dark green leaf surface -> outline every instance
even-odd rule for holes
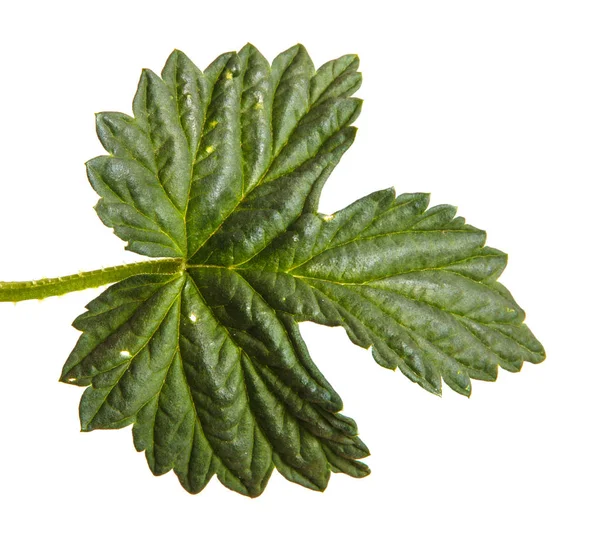
[[[215,473],[227,487],[252,497],[261,494],[275,465],[285,477],[312,489],[325,489],[331,469],[359,477],[368,474],[366,466],[356,460],[368,454],[353,421],[337,413],[342,407],[341,400],[311,361],[293,318],[274,311],[237,273],[224,269],[196,269],[176,275],[140,275],[123,281],[104,292],[73,325],[84,333],[66,364],[61,379],[70,383],[88,386],[80,404],[81,429],[118,428],[133,423],[136,449],[145,451],[151,470],[158,475],[174,469],[186,490],[198,493]]]
[[[371,194],[332,216],[306,214],[257,257],[238,271],[276,308],[295,315],[297,319],[344,327],[352,341],[365,348],[372,346],[374,359],[385,368],[400,368],[403,373],[429,391],[440,394],[442,378],[454,391],[467,395],[472,391],[470,379],[495,380],[498,366],[517,372],[525,361],[535,363],[544,360],[544,350],[523,322],[524,313],[511,296],[496,280],[506,266],[506,254],[484,246],[486,233],[465,224],[463,218],[455,218],[455,207],[440,206],[427,209],[427,194],[405,194],[396,198],[392,189]]]
[[[108,154],[88,161],[88,177],[100,197],[97,214],[134,251],[147,256],[176,258],[172,273],[142,274],[125,279],[103,292],[73,324],[83,334],[63,368],[62,381],[87,387],[80,403],[80,417],[83,431],[132,426],[136,449],[145,452],[151,471],[158,476],[173,469],[188,492],[200,492],[214,474],[226,487],[252,497],[262,493],[274,467],[287,479],[312,489],[324,490],[332,471],[363,478],[370,470],[358,460],[369,455],[352,420],[340,414],[342,401],[312,361],[298,329],[300,320],[344,327],[353,342],[371,350],[379,365],[399,370],[429,391],[440,394],[442,380],[462,395],[471,393],[471,379],[495,380],[498,366],[516,372],[524,362],[540,362],[545,354],[524,323],[524,313],[497,280],[506,264],[505,254],[485,246],[485,234],[456,217],[453,206],[428,207],[425,194],[394,195],[392,190],[377,192],[328,217],[316,212],[322,186],[353,140],[361,101],[351,96],[361,84],[357,57],[349,54],[315,69],[305,49],[298,44],[276,57],[271,66],[254,46],[246,45],[240,52],[221,55],[203,73],[179,50],[170,55],[160,77],[148,70],[142,73],[131,117],[120,113],[97,114],[97,133]]]

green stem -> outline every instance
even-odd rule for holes
[[[185,263],[180,259],[159,259],[80,273],[63,277],[20,282],[0,282],[0,302],[15,302],[33,299],[39,299],[97,287],[116,282],[135,275],[144,274],[175,274],[182,271]]]

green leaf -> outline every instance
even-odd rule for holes
[[[363,478],[370,470],[360,460],[369,454],[353,421],[340,413],[343,402],[311,360],[297,323],[305,321],[344,327],[353,343],[370,349],[379,365],[399,370],[430,392],[441,394],[442,380],[459,393],[470,395],[472,379],[495,380],[498,366],[518,372],[523,362],[541,362],[545,352],[523,322],[524,312],[497,280],[507,261],[504,253],[485,246],[485,234],[456,217],[454,206],[429,208],[427,194],[394,195],[393,190],[378,191],[327,217],[317,212],[321,188],[357,134],[352,124],[361,111],[361,100],[351,97],[361,84],[357,57],[349,54],[315,69],[307,51],[299,44],[279,55],[270,65],[256,48],[247,44],[241,51],[222,54],[203,73],[179,50],[170,55],[160,77],[145,69],[133,103],[133,117],[118,113],[97,114],[97,134],[108,153],[87,163],[89,181],[101,197],[96,209],[99,216],[135,253],[161,258],[153,270],[112,269],[106,275],[126,277],[93,300],[73,325],[83,333],[63,369],[61,381],[87,387],[79,404],[82,431],[133,426],[135,448],[145,453],[151,471],[158,476],[173,469],[188,492],[200,492],[214,474],[228,488],[252,497],[262,493],[274,468],[291,481],[316,490],[325,490],[332,471]],[[0,300],[32,298],[37,290],[64,292],[66,286],[46,280],[40,285],[1,284]],[[98,272],[67,277],[70,289],[99,283]]]
[[[297,319],[344,327],[353,342],[365,348],[371,347],[376,361],[385,368],[398,368],[412,380],[433,393],[440,394],[442,379],[454,390],[467,396],[471,391],[471,378],[491,381],[496,379],[498,366],[513,372],[518,371],[524,362],[538,363],[544,359],[544,350],[523,322],[525,314],[505,288],[495,281],[506,266],[506,254],[485,246],[485,233],[455,217],[455,207],[443,205],[427,209],[427,194],[405,194],[395,198],[394,190],[384,190],[370,195],[331,216],[305,214],[284,234],[239,271],[268,302],[277,309],[296,315]]]
[[[326,488],[331,470],[362,478],[370,472],[360,461],[369,451],[358,437],[355,421],[341,415],[342,401],[314,365],[292,316],[271,308],[232,265],[251,259],[297,220],[354,139],[355,129],[349,126],[360,111],[361,101],[348,97],[353,91],[340,79],[351,74],[355,90],[359,84],[356,56],[342,59],[342,68],[315,71],[305,48],[297,46],[279,56],[272,67],[254,47],[248,44],[238,53],[223,54],[203,74],[181,51],[172,53],[160,77],[145,69],[134,102],[134,118],[116,112],[97,115],[98,135],[109,154],[88,162],[89,180],[102,198],[96,208],[100,217],[134,251],[147,255],[185,258],[184,270],[171,274],[138,275],[117,283],[95,300],[73,325],[84,333],[64,366],[61,381],[87,387],[80,405],[82,431],[133,426],[135,448],[145,452],[151,471],[157,475],[174,470],[187,491],[199,492],[215,473],[228,488],[249,496],[258,496],[264,489],[274,466],[289,480],[318,491]]]
[[[292,317],[274,311],[237,273],[224,269],[215,270],[202,268],[174,275],[141,275],[124,280],[95,299],[73,325],[84,333],[65,365],[61,379],[72,384],[88,385],[79,407],[83,432],[101,428],[119,428],[133,423],[136,449],[145,451],[150,468],[156,476],[174,469],[185,489],[198,493],[215,473],[227,487],[253,497],[263,492],[274,463],[285,477],[313,489],[325,489],[331,469],[359,477],[368,474],[368,468],[356,460],[369,452],[357,436],[356,424],[338,413],[342,406],[340,398],[312,363]]]

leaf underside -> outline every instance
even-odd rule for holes
[[[174,470],[186,491],[200,492],[214,474],[227,488],[252,497],[262,494],[274,467],[286,478],[314,490],[325,490],[331,471],[363,478],[370,470],[359,460],[369,455],[353,420],[341,415],[342,400],[313,363],[297,326],[301,320],[344,327],[353,343],[370,349],[379,365],[400,371],[423,388],[440,395],[443,381],[460,394],[470,395],[472,379],[495,380],[498,366],[517,372],[524,362],[540,363],[545,351],[524,324],[524,313],[497,279],[506,265],[506,254],[485,246],[485,233],[466,224],[449,205],[429,208],[427,194],[395,195],[393,190],[378,191],[327,217],[316,211],[322,186],[353,140],[361,101],[352,97],[361,82],[356,55],[347,55],[315,69],[305,49],[299,44],[279,55],[270,65],[252,44],[238,52],[221,55],[203,73],[179,50],[170,55],[160,77],[144,69],[133,104],[134,116],[111,112],[97,114],[97,133],[108,154],[87,162],[89,180],[101,198],[96,207],[100,219],[128,244],[125,248],[147,256],[182,258],[184,271],[174,274],[137,275],[113,285],[92,302],[73,325],[83,333],[63,369],[61,381],[87,387],[79,406],[83,431],[133,426],[135,448],[144,452],[155,476]]]

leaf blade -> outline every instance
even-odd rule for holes
[[[423,193],[396,195],[393,189],[373,193],[329,216],[317,213],[321,188],[354,139],[362,101],[352,96],[362,82],[357,55],[345,55],[316,69],[303,46],[297,45],[280,54],[271,64],[249,43],[238,52],[223,53],[203,73],[180,50],[173,51],[159,77],[144,69],[133,104],[134,116],[110,112],[97,114],[97,133],[108,154],[87,162],[88,178],[100,197],[97,214],[133,251],[153,257],[175,257],[182,263],[177,274],[138,275],[108,288],[73,324],[83,333],[63,369],[61,381],[86,387],[80,405],[82,431],[133,426],[134,443],[156,476],[173,470],[186,490],[197,494],[215,475],[225,487],[254,498],[263,492],[275,467],[287,479],[314,490],[325,490],[332,471],[363,478],[370,470],[360,460],[369,454],[353,420],[341,415],[342,400],[313,363],[299,330],[298,321],[343,327],[353,343],[370,350],[379,365],[400,371],[433,394],[441,394],[442,381],[463,396],[471,393],[471,379],[495,380],[499,367],[517,372],[524,362],[540,363],[546,353],[524,322],[525,313],[497,280],[506,266],[506,254],[485,246],[485,233],[465,223],[450,204],[428,208],[429,196]]]
[[[358,460],[369,453],[358,437],[355,423],[340,415],[341,400],[312,362],[294,320],[269,308],[239,274],[221,269],[202,268],[176,275],[137,275],[107,289],[74,324],[84,332],[64,368],[60,381],[87,387],[80,404],[82,431],[119,428],[133,424],[135,449],[145,451],[150,470],[157,476],[174,469],[186,491],[200,492],[214,474],[228,488],[254,498],[262,493],[275,466],[287,477],[316,490],[325,490],[332,469],[354,475],[367,469]]]
[[[257,257],[244,265],[241,272],[272,305],[303,320],[344,327],[353,342],[365,348],[372,347],[375,360],[385,368],[399,368],[406,376],[434,394],[440,394],[442,380],[458,393],[468,396],[471,392],[471,379],[496,380],[498,366],[514,372],[525,362],[538,363],[546,356],[542,347],[524,324],[524,312],[496,280],[506,265],[506,254],[485,246],[485,233],[455,217],[456,208],[445,205],[426,209],[428,198],[423,194],[405,194],[396,198],[390,190],[369,195],[332,216],[303,215],[291,229]]]

